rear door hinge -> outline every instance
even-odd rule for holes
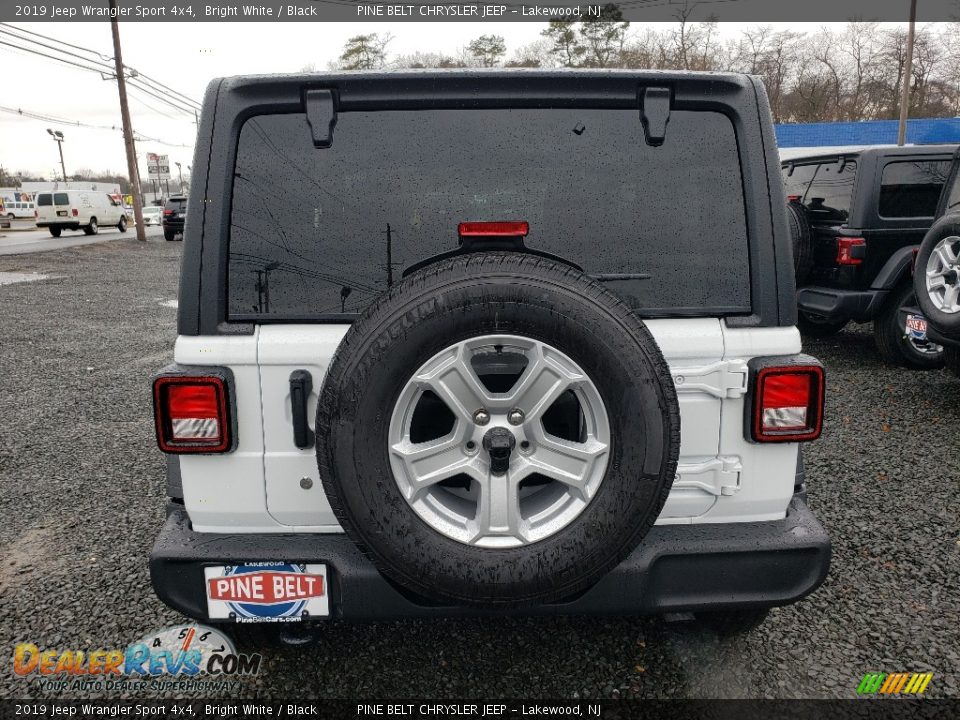
[[[703,462],[678,465],[676,476],[673,484],[673,488],[695,488],[703,490],[713,495],[732,495],[739,491],[742,468],[740,456],[719,456]]]
[[[725,360],[706,365],[677,368],[673,370],[673,377],[677,393],[704,392],[718,398],[739,398],[746,394],[749,371],[747,364],[744,360]]]
[[[337,120],[336,107],[336,99],[333,91],[328,89],[312,89],[306,91],[304,97],[307,121],[310,127],[314,146],[318,148],[327,148],[331,146],[333,130]]]
[[[671,106],[671,92],[669,87],[646,87],[641,89],[639,94],[640,114],[646,144],[654,147],[662,145],[665,139],[666,129],[670,118]]]

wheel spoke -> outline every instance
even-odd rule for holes
[[[538,342],[527,354],[528,364],[517,383],[508,395],[506,401],[510,406],[519,408],[524,412],[528,422],[538,418],[568,389],[583,381],[584,377],[577,368],[571,367],[554,355],[545,350]]]
[[[470,364],[463,346],[456,346],[424,368],[415,376],[414,380],[430,388],[448,407],[456,416],[467,422],[472,422],[472,416],[479,409],[487,407],[491,404],[492,399],[483,386]]]
[[[944,293],[943,305],[943,309],[952,311],[952,309],[956,307],[960,298],[960,283],[949,286],[947,286]]]
[[[519,504],[519,479],[510,473],[501,476],[489,475],[481,482],[476,521],[476,535],[473,541],[498,536],[525,539],[521,528],[522,522]]]
[[[940,246],[936,248],[935,253],[943,265],[945,270],[949,270],[951,266],[957,263],[958,259],[957,255],[954,251],[950,244],[944,242]]]
[[[594,465],[608,450],[608,445],[591,437],[582,443],[568,441],[541,433],[534,451],[527,461],[535,471],[579,491],[584,500],[590,500],[587,483],[591,476]]]
[[[409,500],[416,498],[422,491],[441,481],[462,473],[473,476],[477,474],[474,459],[463,452],[459,439],[455,435],[440,440],[423,443],[412,443],[407,440],[391,445],[391,453],[402,461],[404,465],[411,488]]]

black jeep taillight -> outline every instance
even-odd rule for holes
[[[751,431],[752,439],[757,442],[793,442],[814,440],[821,435],[824,401],[824,371],[820,365],[799,365],[765,366],[757,370],[754,380]]]
[[[835,260],[837,265],[861,265],[866,256],[866,242],[865,238],[844,237],[836,237],[836,258]]]
[[[213,376],[165,375],[154,380],[153,394],[157,440],[161,451],[169,453],[223,453],[232,448],[229,389],[223,377]]]

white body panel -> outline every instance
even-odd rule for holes
[[[37,222],[50,224],[77,225],[88,225],[92,218],[96,218],[98,226],[107,227],[117,225],[126,212],[122,205],[115,205],[109,195],[103,192],[69,190],[67,191],[38,193],[36,202]],[[54,199],[66,194],[67,203],[41,205],[39,199],[46,195],[51,195]]]
[[[251,336],[180,337],[174,355],[179,364],[230,366],[236,380],[238,450],[223,456],[185,455],[180,460],[185,504],[195,530],[202,532],[246,533],[265,532],[342,532],[327,502],[318,473],[314,448],[300,450],[294,445],[289,385],[291,371],[307,369],[314,379],[307,413],[312,427],[318,392],[330,361],[348,325],[259,325]],[[747,379],[747,361],[756,356],[789,355],[800,352],[800,335],[795,328],[730,329],[722,319],[652,319],[646,322],[670,365],[681,409],[681,446],[677,477],[657,524],[727,523],[782,519],[793,493],[797,455],[797,444],[752,444],[744,438],[744,401]]]

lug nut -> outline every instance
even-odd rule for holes
[[[524,420],[524,413],[519,409],[514,409],[509,412],[508,417],[508,422],[513,425],[520,425]]]
[[[484,409],[480,409],[475,412],[473,417],[475,424],[480,425],[486,425],[490,420],[490,416],[489,412]]]

